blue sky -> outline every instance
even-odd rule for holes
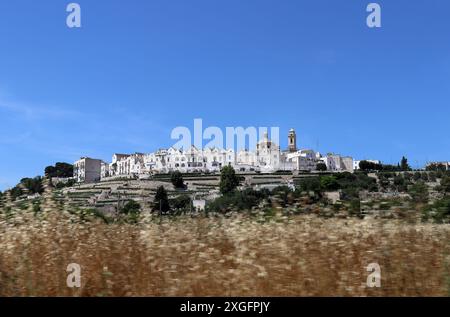
[[[203,126],[279,126],[283,149],[287,142],[284,136],[291,127],[297,129],[299,147],[351,155],[359,159],[372,158],[395,163],[405,154],[414,166],[433,160],[450,160],[450,138],[446,135],[450,112],[450,2],[443,0],[397,1],[378,1],[382,8],[382,28],[370,30],[366,25],[366,6],[371,1],[353,0],[148,0],[114,0],[78,1],[82,10],[82,29],[69,29],[66,25],[66,6],[70,1],[1,0],[0,6],[0,190],[16,184],[23,177],[42,174],[43,168],[58,161],[72,162],[80,156],[89,156],[109,160],[113,152],[148,152],[175,144],[170,138],[170,131],[177,126],[192,127],[194,118],[203,118]]]

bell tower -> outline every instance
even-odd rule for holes
[[[291,152],[296,152],[297,150],[297,145],[296,134],[294,129],[290,129],[288,136],[288,151]]]

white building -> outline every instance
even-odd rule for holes
[[[303,149],[305,150],[300,150],[296,152],[286,154],[286,162],[292,164],[289,169],[293,170],[304,171],[312,171],[316,170],[318,160],[316,156],[316,152],[312,150]],[[286,170],[289,168],[285,168]]]
[[[81,182],[88,183],[100,181],[101,177],[101,167],[103,162],[98,159],[94,159],[86,157],[82,157],[82,158],[74,163],[74,167],[73,174],[74,177],[77,182]]]
[[[112,163],[109,164],[102,162],[101,167],[101,178],[110,177],[124,175],[136,175],[143,174],[145,171],[144,158],[145,154],[141,153],[136,153],[134,154],[114,154],[112,158]]]
[[[269,140],[267,131],[265,132],[262,140],[257,143],[256,154],[256,163],[259,168],[263,171],[268,172],[272,172],[277,170],[280,168],[281,156],[280,146]]]
[[[202,199],[196,199],[192,200],[192,203],[194,210],[200,212],[200,211],[204,211],[206,207],[206,200]]]
[[[215,148],[198,149],[194,146],[192,146],[185,151],[173,148],[166,150],[160,150],[155,153],[146,154],[144,157],[144,166],[145,172],[150,173],[155,172],[166,173],[177,170],[185,173],[194,172],[210,172],[219,171],[223,166],[230,165],[234,165],[236,161],[234,150],[227,150]]]

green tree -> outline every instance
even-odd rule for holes
[[[381,167],[382,170],[386,172],[390,172],[399,171],[400,169],[400,165],[395,165],[383,164]]]
[[[56,177],[63,178],[72,177],[73,175],[73,165],[68,163],[61,162],[57,162],[54,166],[47,166],[44,171],[46,176],[50,178]]]
[[[127,202],[120,211],[121,213],[126,214],[136,214],[140,213],[141,208],[140,204],[133,200],[131,200]]]
[[[359,163],[359,168],[364,171],[374,171],[381,170],[382,168],[382,166],[383,165],[372,162],[371,162],[364,160]]]
[[[154,210],[160,211],[162,212],[166,212],[170,210],[170,206],[169,204],[167,192],[163,186],[159,186],[157,189],[154,200]]]
[[[56,177],[56,168],[53,166],[47,166],[44,171],[45,175],[49,177]]]
[[[298,186],[298,190],[301,192],[307,192],[311,191],[316,193],[320,193],[322,188],[321,187],[321,183],[319,177],[306,177],[299,180],[298,180],[297,184]]]
[[[221,170],[221,175],[219,187],[220,187],[220,192],[225,195],[234,192],[235,190],[239,185],[239,178],[236,174],[234,168],[231,166],[226,166]]]
[[[171,174],[171,182],[175,188],[179,189],[184,188],[185,188],[185,186],[182,174],[180,171],[176,171]]]
[[[29,193],[33,194],[37,193],[41,194],[44,190],[42,181],[42,177],[38,176],[34,178],[23,178],[20,182],[21,185],[29,191]]]
[[[171,207],[176,210],[189,211],[191,208],[192,204],[191,197],[190,197],[187,195],[181,195],[171,200],[170,203]]]
[[[337,180],[334,176],[325,176],[320,179],[321,185],[322,188],[326,191],[335,191],[339,189],[340,188],[339,184]]]
[[[316,165],[316,170],[319,171],[327,171],[327,167],[325,163],[321,162]]]
[[[403,156],[400,163],[400,169],[403,171],[407,171],[411,170],[410,166],[409,166],[407,158]]]

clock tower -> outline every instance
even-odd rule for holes
[[[292,153],[297,151],[297,145],[296,134],[294,129],[290,129],[288,136],[288,151]]]

